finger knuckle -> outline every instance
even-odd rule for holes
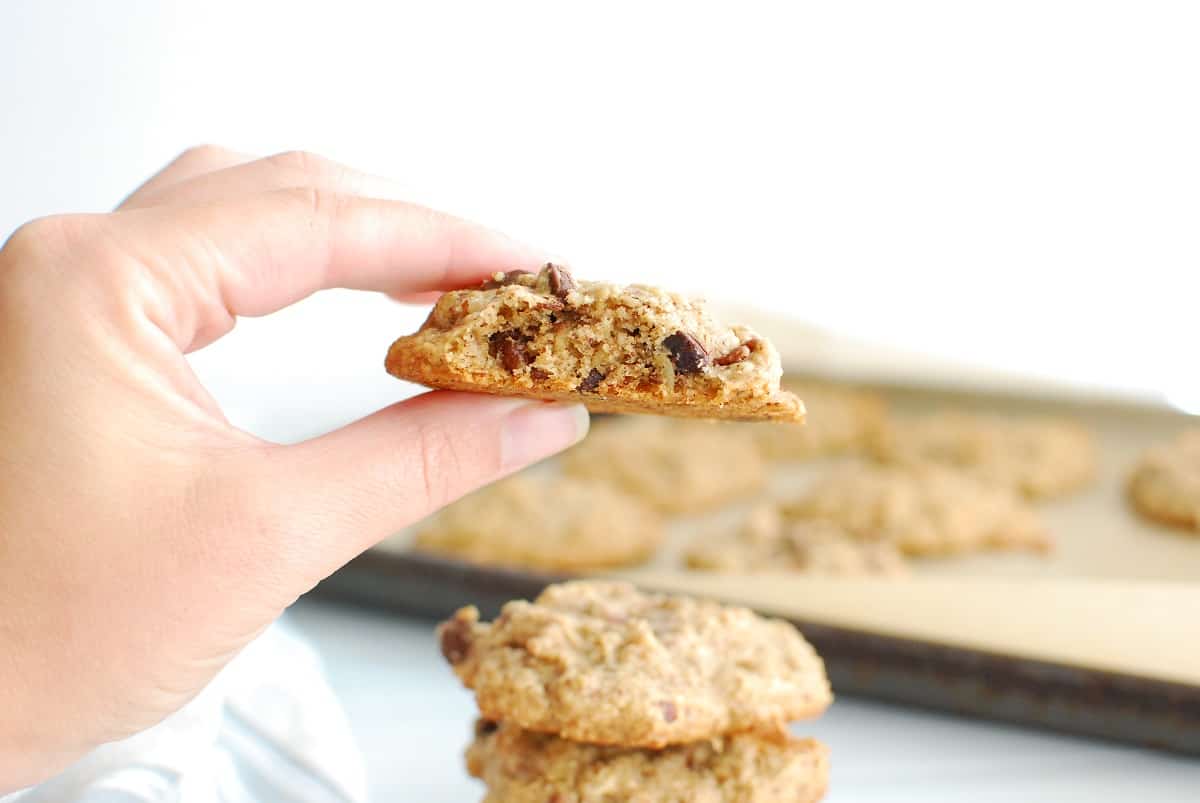
[[[267,161],[283,169],[294,170],[315,177],[322,177],[337,172],[335,163],[324,157],[308,151],[300,150],[289,150],[267,157]]]
[[[24,224],[15,231],[4,245],[2,251],[6,257],[3,264],[8,265],[26,264],[39,261],[49,256],[66,250],[74,243],[87,238],[85,232],[90,227],[91,215],[55,215],[34,219]]]
[[[210,143],[203,143],[188,147],[172,161],[172,165],[202,165],[223,163],[232,153],[228,148]]]
[[[311,184],[307,184],[278,191],[287,201],[297,206],[310,220],[313,225],[327,224],[336,219],[344,202],[342,197],[339,193]]]

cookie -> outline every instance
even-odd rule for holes
[[[580,742],[651,748],[696,741],[742,730],[779,735],[790,720],[818,716],[833,699],[821,659],[793,626],[783,621],[761,618],[749,610],[678,596],[644,593],[625,583],[575,581],[548,587],[534,602],[508,602],[494,623],[479,623],[477,609],[463,608],[439,627],[441,650],[464,685],[474,690],[482,717]]]
[[[1017,549],[1048,550],[1051,543],[1045,528],[1029,505],[1009,490],[984,483],[949,469],[927,464],[908,467],[892,467],[867,464],[853,464],[837,469],[817,481],[801,499],[784,507],[784,515],[794,519],[819,519],[833,522],[859,540],[890,543],[905,554],[920,556],[949,555],[989,549]]]
[[[1087,485],[1096,476],[1097,458],[1092,436],[1085,428],[1071,421],[1047,418],[1012,419],[955,412],[943,412],[927,416],[896,421],[880,433],[874,444],[874,455],[883,462],[906,464],[928,461],[945,465],[970,474],[981,481],[1003,486],[1034,499],[1064,495]]]
[[[886,409],[883,399],[875,394],[844,386],[812,381],[791,381],[785,378],[782,386],[803,399],[806,410],[805,423],[802,427],[769,425],[754,428],[753,435],[764,452],[770,459],[785,460],[864,452],[876,438],[885,421]]]
[[[1141,458],[1131,474],[1127,488],[1129,497],[1135,509],[1148,518],[1179,527],[1200,531],[1200,428],[1183,431],[1173,442],[1152,448]]]
[[[545,474],[520,474],[477,491],[440,511],[415,533],[414,549],[457,557],[474,563],[567,572],[594,570],[636,564],[651,556],[665,534],[660,515],[640,500],[604,484]]]
[[[583,442],[567,451],[563,457],[564,472],[572,476],[609,483],[644,500],[661,511],[686,514],[706,511],[763,491],[768,481],[767,464],[751,440],[735,428],[651,418],[634,418],[596,425]]]
[[[792,572],[821,576],[865,576],[902,577],[908,574],[905,560],[895,545],[886,542],[866,543],[853,538],[837,524],[821,520],[785,521],[776,505],[766,504],[753,508],[735,533],[720,533],[701,538],[691,545],[685,556],[686,566],[697,570],[750,573],[768,571]]]
[[[513,725],[480,720],[476,725],[475,737],[466,754],[468,772],[484,781],[489,791],[483,803],[612,803],[781,803],[810,803],[821,799],[829,783],[829,751],[822,743],[809,739],[770,739],[751,734],[739,734],[677,746],[657,751],[576,743],[550,735],[525,731]]]
[[[703,301],[640,285],[623,286],[575,280],[563,266],[548,264],[537,274],[517,270],[495,276],[477,288],[443,294],[417,333],[396,339],[389,350],[385,368],[396,377],[438,388],[582,403],[595,412],[648,413],[688,417],[802,422],[804,406],[794,394],[779,390],[780,358],[774,347],[747,327],[722,325],[712,317]]]

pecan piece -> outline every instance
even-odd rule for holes
[[[743,361],[749,358],[752,353],[758,350],[761,346],[761,340],[755,338],[751,338],[733,349],[728,353],[713,360],[714,365],[721,366],[726,366],[735,364]]]
[[[708,353],[702,344],[693,335],[678,331],[663,340],[662,345],[669,351],[671,360],[679,374],[691,374],[700,372],[706,368],[710,361]]]

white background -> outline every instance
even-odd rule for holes
[[[846,333],[965,361],[1133,391],[1163,393],[1200,409],[1195,353],[1200,291],[1200,7],[1187,2],[633,3],[463,3],[41,2],[0,2],[0,239],[26,219],[58,211],[103,211],[186,146],[209,141],[256,153],[305,148],[403,182],[417,199],[479,219],[554,250],[589,277],[647,281],[753,303]],[[1195,788],[1196,766],[1149,754],[850,703],[836,707],[816,728],[835,745],[836,800],[1185,800]],[[267,320],[243,322],[230,337],[194,357],[197,369],[236,420],[271,438],[295,439],[388,403],[405,391],[379,368],[387,343],[423,316],[375,296],[329,293]],[[403,799],[405,789],[470,798],[456,755],[470,707],[460,694],[446,711],[427,705],[457,692],[413,626],[309,607],[297,613],[327,651],[372,765],[378,800]]]
[[[0,5],[0,236],[32,216],[67,210],[104,210],[187,145],[210,141],[260,154],[301,147],[401,181],[417,198],[490,223],[562,254],[586,276],[648,281],[769,307],[840,331],[979,364],[1168,396],[1200,409],[1200,378],[1193,367],[1200,294],[1200,11],[1195,4],[1147,2],[861,3],[487,3],[13,2]],[[318,428],[393,400],[398,391],[378,370],[386,342],[421,316],[373,298],[335,293],[267,323],[254,322],[195,361],[238,420],[255,426],[260,383],[286,387],[293,402],[257,427],[282,438],[299,422]]]

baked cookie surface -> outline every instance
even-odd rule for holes
[[[642,499],[661,511],[684,514],[709,510],[764,490],[768,480],[767,465],[751,439],[744,437],[738,428],[642,417],[597,424],[583,441],[562,455],[564,471],[571,476],[608,483]]]
[[[1200,532],[1200,428],[1183,431],[1174,441],[1149,449],[1139,461],[1131,473],[1127,487],[1129,498],[1136,510],[1147,517],[1160,522]]]
[[[822,661],[794,627],[784,621],[761,618],[749,610],[684,597],[644,593],[625,583],[576,581],[550,586],[533,602],[508,602],[494,623],[480,623],[475,608],[464,608],[438,628],[441,650],[466,688],[474,689],[482,717],[580,742],[652,748],[703,740],[739,730],[780,735],[789,721],[819,715],[833,699]]]
[[[520,271],[498,274],[476,289],[452,291],[442,295],[417,333],[397,339],[389,349],[385,368],[396,377],[438,388],[582,403],[595,412],[637,412],[688,417],[757,420],[803,421],[803,405],[795,395],[779,389],[780,359],[774,347],[745,326],[726,326],[713,319],[703,301],[640,285],[621,286],[575,280],[564,267],[549,264],[536,274]]]
[[[876,576],[907,577],[908,571],[904,558],[895,545],[885,542],[865,542],[851,536],[837,524],[821,520],[786,521],[776,505],[766,504],[752,509],[736,532],[716,534],[699,538],[689,546],[684,558],[689,568],[708,571],[749,573],[768,571],[781,571],[823,576]]]
[[[817,381],[791,380],[785,377],[781,386],[803,399],[806,411],[804,426],[767,426],[755,429],[753,433],[765,454],[772,459],[797,459],[864,452],[874,442],[886,419],[886,406],[881,396],[860,389]]]
[[[1004,488],[988,485],[952,470],[927,464],[905,467],[878,466],[864,463],[844,466],[821,478],[799,500],[783,508],[785,516],[795,519],[818,519],[833,522],[857,539],[890,543],[905,554],[917,556],[949,555],[989,549],[1030,549],[1044,551],[1051,547],[1049,536],[1038,517],[1026,502]]]
[[[608,803],[778,803],[808,803],[821,799],[829,781],[829,755],[826,746],[812,739],[770,739],[750,734],[720,737],[656,751],[575,743],[546,734],[525,731],[513,725],[480,720],[466,757],[469,773],[483,780],[489,789],[484,803]]]
[[[661,516],[640,500],[607,485],[551,475],[520,474],[486,487],[452,504],[430,518],[416,533],[413,547],[419,551],[449,555],[480,564],[528,568],[551,571],[583,571],[631,565],[649,558],[665,536]]]
[[[1091,434],[1083,427],[1068,420],[1048,418],[1005,418],[957,412],[942,412],[926,416],[892,421],[876,438],[873,449],[875,456],[883,462],[902,464],[933,462],[960,470],[984,482],[1008,488],[1034,499],[1064,495],[1087,485],[1096,475],[1097,455]]]

